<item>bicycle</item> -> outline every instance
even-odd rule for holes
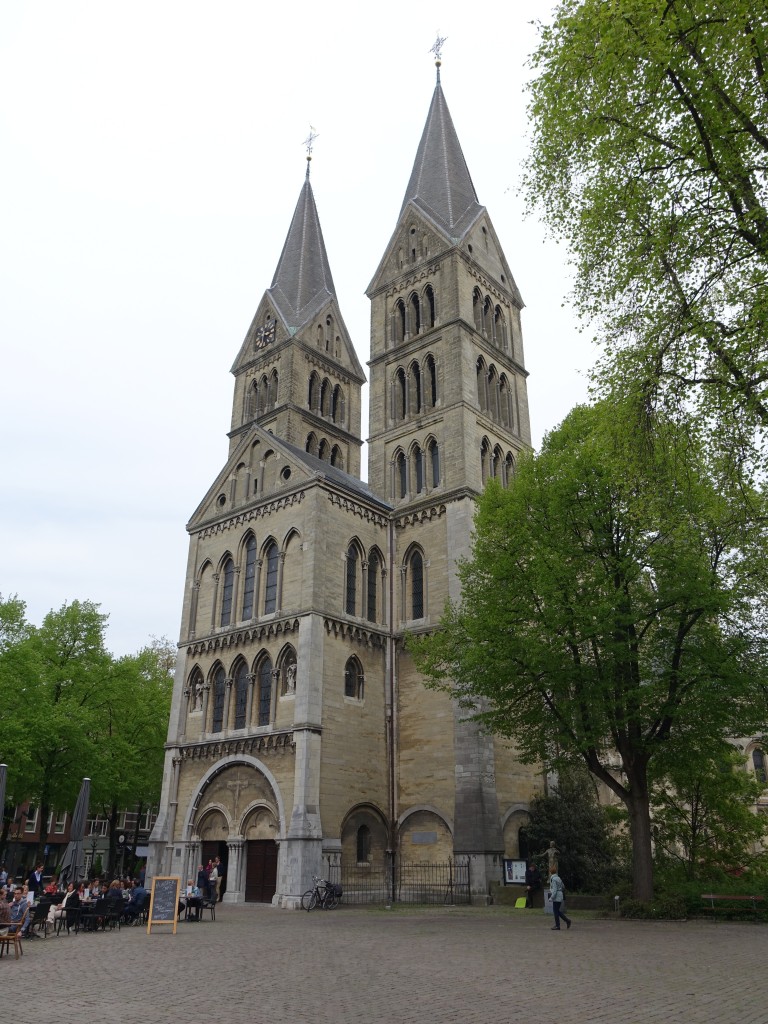
[[[320,907],[327,910],[333,909],[339,905],[342,894],[342,887],[313,875],[314,888],[306,891],[303,895],[301,901],[302,909],[310,911],[316,907]]]

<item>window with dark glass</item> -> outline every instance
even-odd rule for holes
[[[755,774],[757,781],[763,784],[767,782],[765,759],[764,753],[761,748],[756,748],[753,752],[752,757]]]
[[[415,465],[416,485],[415,489],[417,493],[421,493],[424,489],[424,474],[423,455],[422,451],[417,444],[412,450],[411,457]]]
[[[242,619],[249,619],[253,616],[254,606],[254,596],[256,565],[256,541],[252,534],[250,535],[245,547],[245,570],[243,584],[243,592]]]
[[[371,832],[367,825],[361,825],[357,831],[357,863],[368,863],[371,853]]]
[[[247,666],[244,662],[240,662],[237,668],[235,676],[235,718],[234,727],[237,729],[245,728],[246,724],[247,691],[248,687],[248,670]]]
[[[214,674],[213,687],[213,706],[212,723],[211,732],[218,732],[222,730],[223,726],[226,680],[226,676],[223,667],[219,666]]]
[[[376,621],[377,617],[377,599],[378,579],[380,571],[380,562],[377,554],[372,553],[369,558],[368,567],[367,590],[367,609],[366,616],[369,621]]]
[[[404,498],[407,493],[407,463],[404,453],[400,452],[397,457],[397,467],[399,486],[399,497]]]
[[[272,664],[270,658],[265,658],[260,665],[259,674],[258,726],[266,726],[270,724],[271,710],[272,674]]]
[[[234,584],[234,564],[231,558],[228,558],[223,568],[223,583],[222,594],[221,615],[220,622],[221,626],[229,625],[231,621],[232,604],[232,600]]]
[[[276,609],[278,566],[278,552],[277,545],[271,541],[265,553],[266,572],[265,583],[265,602],[264,609],[265,613],[273,613]]]
[[[362,700],[363,692],[363,675],[362,668],[358,660],[354,657],[349,659],[345,667],[344,686],[344,692],[346,697]]]
[[[437,487],[440,482],[440,466],[439,451],[437,443],[433,440],[430,444],[429,449],[432,474],[432,487]]]
[[[412,618],[416,619],[424,617],[424,568],[422,555],[417,550],[411,557],[410,563],[411,591]]]
[[[357,564],[358,554],[355,545],[350,545],[347,552],[346,567],[346,600],[345,609],[347,613],[353,615],[356,613],[357,588]]]

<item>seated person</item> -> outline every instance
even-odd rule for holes
[[[180,916],[185,910],[190,920],[199,920],[200,914],[200,906],[199,901],[202,895],[200,889],[194,885],[192,879],[188,879],[186,888],[179,902],[178,912]],[[194,901],[193,905],[190,905],[190,901]]]
[[[16,932],[20,926],[25,913],[29,908],[29,903],[23,891],[23,887],[17,887],[14,891],[13,900],[10,906],[10,916],[11,922],[8,930],[12,933]],[[27,916],[23,934],[26,936],[29,923],[29,917]]]
[[[135,882],[131,892],[129,901],[124,913],[125,920],[130,923],[135,922],[146,903],[148,896],[148,892],[140,882]]]
[[[54,926],[58,920],[66,915],[66,910],[80,906],[80,897],[74,883],[70,882],[67,887],[65,895],[62,901],[59,905],[52,905],[49,910],[47,921],[49,926]]]
[[[118,880],[114,880],[110,884],[105,897],[110,905],[114,905],[116,909],[121,910],[123,906],[123,892],[121,884]]]

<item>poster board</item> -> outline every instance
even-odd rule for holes
[[[147,934],[150,934],[153,925],[168,924],[173,925],[173,934],[176,933],[178,918],[178,906],[181,881],[180,876],[155,876],[152,881],[149,913],[147,927]]]
[[[503,858],[503,880],[505,885],[518,885],[525,884],[526,860]]]

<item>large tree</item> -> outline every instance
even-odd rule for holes
[[[662,751],[676,749],[680,757],[712,735],[746,735],[766,721],[764,600],[768,584],[768,522],[762,495],[732,483],[730,474],[709,461],[695,433],[659,419],[647,435],[634,429],[636,412],[607,404],[578,408],[545,440],[541,454],[524,456],[508,491],[492,480],[478,502],[473,557],[460,568],[462,602],[447,609],[440,630],[411,644],[418,665],[432,683],[447,689],[492,730],[512,738],[522,758],[562,768],[577,754],[592,774],[619,797],[627,807],[632,841],[633,892],[640,899],[652,897],[649,763]]]
[[[614,384],[642,390],[652,401],[681,404],[695,394],[708,414],[731,418],[729,429],[768,425],[768,138],[768,10],[763,0],[563,0],[556,9],[553,24],[542,29],[540,44],[532,59],[535,76],[531,84],[532,149],[524,186],[529,201],[540,208],[553,231],[568,242],[578,274],[573,298],[586,323],[600,324],[611,352],[620,356],[605,367]]]

